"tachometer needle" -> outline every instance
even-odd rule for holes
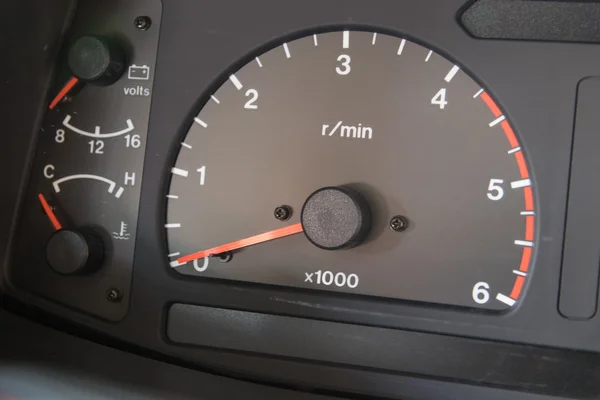
[[[78,82],[78,78],[74,77],[72,77],[65,85],[56,96],[52,101],[49,106],[49,109],[53,109],[67,94]]]
[[[38,197],[43,208],[50,221],[56,230],[58,230],[62,229],[62,225],[61,225],[53,211],[51,206],[49,205],[44,196],[40,193]]]
[[[299,233],[303,231],[302,223],[298,223],[286,227],[271,231],[247,238],[194,253],[178,258],[177,263],[181,264],[206,257],[223,253],[250,246]]]

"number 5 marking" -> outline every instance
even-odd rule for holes
[[[491,179],[488,187],[488,191],[487,196],[490,200],[497,201],[503,198],[504,194],[504,190],[503,189],[500,185],[503,183],[503,179]]]

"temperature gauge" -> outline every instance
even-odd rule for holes
[[[156,29],[139,32],[133,23],[136,14],[130,10],[130,23],[119,31],[74,33],[73,39],[67,41],[56,74],[56,82],[50,92],[46,115],[40,129],[28,188],[25,195],[10,277],[17,286],[46,298],[109,320],[119,320],[124,317],[128,307],[146,138],[152,88],[153,67],[158,36]],[[141,66],[144,70],[143,80],[136,71]],[[94,15],[91,9],[97,7],[90,3],[88,17]]]

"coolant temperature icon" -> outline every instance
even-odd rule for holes
[[[113,232],[112,234],[114,239],[123,240],[129,240],[130,234],[126,231],[128,230],[128,226],[125,222],[121,221],[120,227],[120,231],[118,232]]]

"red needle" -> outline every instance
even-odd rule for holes
[[[53,109],[67,94],[78,82],[78,78],[74,77],[72,77],[60,91],[52,101],[49,106],[49,109]]]
[[[50,220],[56,231],[62,229],[62,227],[51,207],[46,200],[44,196],[40,193],[38,197],[43,208],[46,214]]]
[[[212,248],[184,256],[177,259],[177,263],[181,264],[213,255],[215,255],[234,250],[281,238],[302,232],[303,228],[301,223],[297,223],[286,227],[271,231],[247,238]]]

